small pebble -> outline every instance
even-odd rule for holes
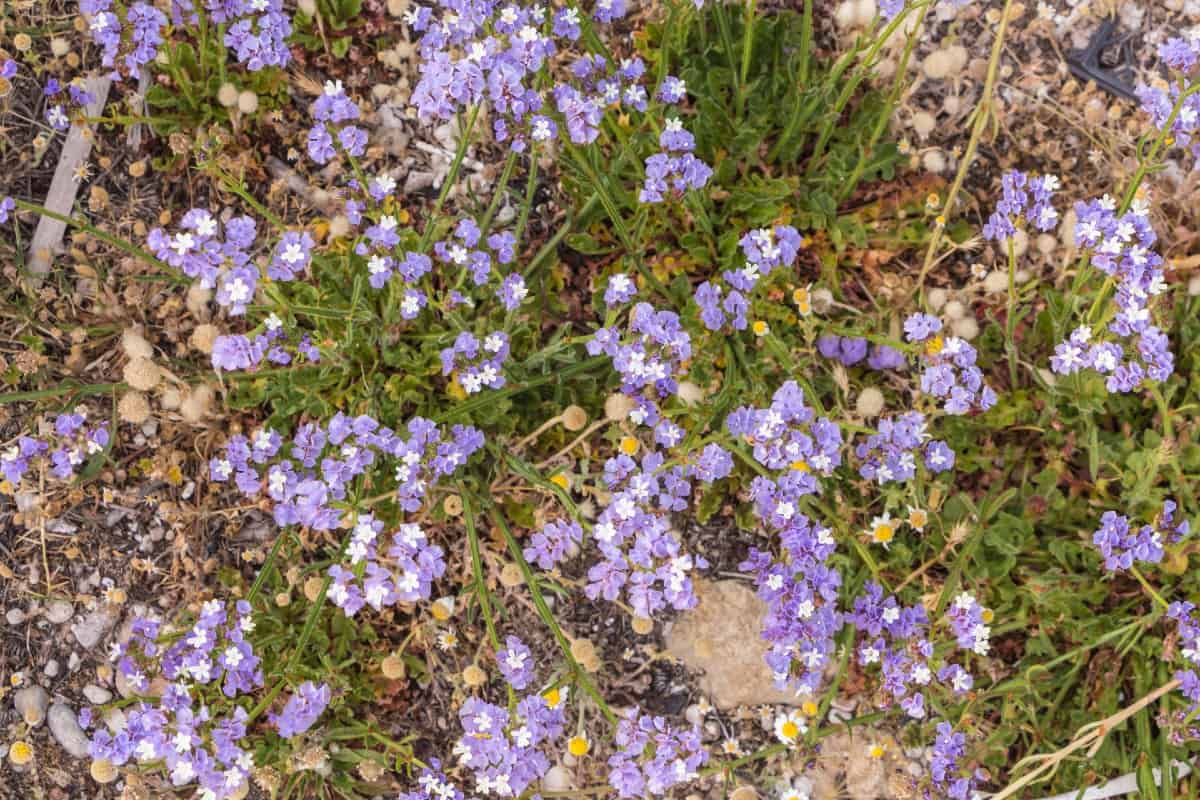
[[[59,663],[56,659],[51,659],[43,666],[43,671],[46,676],[52,678],[56,677],[59,673],[61,668]]]
[[[83,694],[89,702],[95,705],[102,705],[109,702],[112,698],[112,692],[94,684],[89,684],[83,688]]]
[[[73,614],[74,609],[72,603],[64,600],[54,600],[47,605],[45,612],[45,616],[47,620],[54,624],[61,624],[69,620]]]
[[[10,608],[6,614],[6,620],[9,625],[14,626],[19,626],[25,621],[25,612],[19,608]]]

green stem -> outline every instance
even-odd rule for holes
[[[1165,610],[1169,608],[1169,604],[1151,584],[1146,579],[1136,565],[1130,565],[1130,571],[1142,586],[1161,607]]]
[[[536,578],[524,556],[522,549],[514,537],[503,515],[493,509],[492,516],[498,526],[531,594],[535,606],[539,615],[552,633],[577,683],[592,699],[610,724],[615,725],[618,719],[584,670],[572,655],[570,645],[546,602]]]
[[[471,140],[471,135],[481,108],[482,103],[472,107],[465,129],[460,130],[460,137],[454,158],[447,175],[444,180],[438,196],[429,215],[431,220],[439,215],[451,189],[456,181]],[[422,254],[427,253],[434,230],[433,224],[427,224],[417,250]]]
[[[1009,237],[1007,243],[1008,268],[1007,285],[1006,343],[1010,374],[1011,387],[1015,390],[1017,386],[1017,349],[1015,341],[1016,301],[1016,263],[1015,244],[1013,238]]]
[[[21,199],[14,198],[15,205],[20,208],[38,213],[84,231],[121,250],[151,265],[164,270],[170,270],[170,266],[132,244],[107,233],[84,221],[77,218],[60,214],[44,207]]]

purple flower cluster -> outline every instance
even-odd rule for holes
[[[168,682],[155,704],[140,702],[126,710],[126,725],[118,734],[98,729],[91,740],[90,753],[94,759],[106,759],[119,766],[134,760],[141,765],[161,761],[175,787],[198,783],[204,795],[218,800],[238,793],[247,782],[253,765],[253,755],[240,744],[246,735],[247,710],[237,705],[228,716],[215,716],[206,701],[204,687],[220,685],[224,696],[232,699],[264,685],[258,658],[246,637],[255,628],[248,601],[238,601],[232,615],[223,602],[213,600],[204,604],[192,629],[168,647],[157,642],[161,626],[153,620],[137,619],[128,642],[114,646],[113,655],[120,671],[137,694],[149,694],[152,673],[159,675]]]
[[[138,2],[123,8],[125,20],[119,18],[112,0],[80,0],[80,10],[88,24],[92,39],[101,49],[102,64],[106,67],[114,67],[124,42],[127,51],[121,63],[132,77],[140,78],[140,68],[154,59],[163,41],[163,30],[167,24],[167,18],[164,13],[150,4]],[[121,73],[114,71],[112,77],[119,80]]]
[[[777,506],[783,500],[793,503],[798,497],[819,492],[816,475],[829,477],[841,463],[840,451],[843,442],[838,425],[825,417],[818,418],[815,413],[805,402],[804,392],[795,381],[787,381],[774,394],[770,405],[763,409],[741,407],[730,414],[725,424],[733,436],[743,438],[752,445],[754,459],[769,470],[787,470],[785,476],[774,482],[762,477],[756,479],[755,488],[761,480],[773,485],[768,489],[752,488],[760,515],[777,527],[786,526],[788,513],[780,513]]]
[[[856,445],[855,454],[861,461],[859,472],[864,477],[882,484],[893,481],[904,482],[915,476],[917,465],[916,454],[922,455],[926,468],[936,474],[953,468],[956,453],[942,440],[927,441],[926,420],[923,414],[912,410],[897,417],[880,419],[877,432]]]
[[[1130,569],[1136,561],[1158,563],[1164,556],[1163,543],[1177,543],[1189,533],[1190,523],[1184,520],[1176,524],[1174,517],[1177,506],[1175,502],[1169,500],[1164,503],[1163,510],[1153,525],[1148,524],[1136,529],[1132,528],[1129,518],[1109,510],[1102,515],[1099,528],[1093,533],[1093,542],[1104,557],[1106,569],[1113,571]]]
[[[670,311],[656,311],[650,304],[643,302],[634,306],[630,314],[630,338],[623,343],[616,328],[599,328],[587,345],[587,353],[594,356],[602,353],[612,358],[613,366],[622,377],[622,392],[635,396],[640,395],[651,387],[659,397],[664,398],[674,394],[678,387],[676,375],[681,372],[682,364],[692,356],[691,339],[682,327],[678,315]]]
[[[62,103],[48,103],[45,112],[45,118],[48,124],[55,130],[60,132],[68,130],[72,123]],[[65,89],[68,97],[66,102],[81,109],[94,102],[94,96],[85,89],[81,80],[77,79],[67,84]],[[50,78],[43,89],[43,95],[49,99],[53,99],[65,90],[56,78]]]
[[[560,736],[565,728],[565,704],[550,705],[544,697],[532,693],[520,700],[511,714],[508,709],[488,703],[476,697],[469,698],[458,711],[464,734],[453,747],[459,763],[472,771],[477,791],[483,796],[494,794],[503,797],[517,797],[549,771],[550,762],[542,750],[544,745]]]
[[[444,575],[446,567],[442,548],[432,543],[417,523],[403,523],[393,535],[385,559],[378,553],[377,540],[384,527],[382,522],[367,514],[359,517],[355,523],[345,553],[351,569],[335,564],[328,569],[332,580],[328,594],[330,601],[348,616],[353,616],[367,604],[377,611],[400,602],[415,602],[430,598],[433,582]]]
[[[1039,231],[1051,231],[1057,224],[1059,216],[1052,203],[1053,195],[1060,185],[1059,179],[1053,175],[1031,176],[1016,169],[1002,175],[1002,196],[990,218],[983,228],[984,237],[1002,244],[1008,241],[1026,221]]]
[[[744,234],[739,241],[746,263],[739,270],[726,270],[721,274],[728,288],[714,281],[706,281],[697,286],[694,297],[700,311],[700,319],[708,330],[717,331],[729,320],[734,330],[744,330],[747,326],[746,315],[749,309],[748,295],[756,288],[760,280],[776,268],[792,266],[803,241],[794,227],[780,224],[772,228],[755,229]]]
[[[308,731],[330,703],[331,696],[330,688],[325,684],[317,685],[310,681],[306,681],[299,686],[279,714],[270,713],[267,719],[277,727],[280,735],[287,740]]]
[[[1096,337],[1090,325],[1081,326],[1072,332],[1067,340],[1059,343],[1050,362],[1053,371],[1067,376],[1083,369],[1093,369],[1107,377],[1106,389],[1115,394],[1135,391],[1146,381],[1164,382],[1174,372],[1174,360],[1166,334],[1151,321],[1150,299],[1166,290],[1162,269],[1163,258],[1151,249],[1157,240],[1144,202],[1135,201],[1128,213],[1117,215],[1115,200],[1106,196],[1100,200],[1077,204],[1076,243],[1089,252],[1092,264],[1106,274],[1115,286],[1115,310],[1106,329],[1114,338]]]
[[[697,603],[689,573],[695,568],[707,568],[706,560],[683,553],[679,540],[671,529],[669,514],[687,509],[693,476],[710,482],[726,475],[732,467],[731,461],[710,450],[702,453],[696,464],[667,467],[662,453],[651,451],[644,456],[640,465],[630,456],[622,454],[607,460],[604,471],[606,486],[612,494],[608,504],[598,517],[591,533],[604,558],[590,568],[585,592],[589,598],[615,601],[624,589],[635,614],[648,618],[667,605],[679,610],[693,608]]]
[[[693,154],[695,144],[694,137],[682,127],[682,122],[677,118],[668,118],[659,139],[659,144],[664,150],[645,159],[645,180],[639,195],[639,203],[656,203],[664,201],[664,193],[673,191],[677,198],[690,189],[694,190],[703,189],[712,175],[712,169]]]
[[[638,292],[635,282],[627,275],[623,273],[615,273],[609,277],[604,296],[605,305],[611,308],[625,304],[637,296]]]
[[[1142,85],[1135,89],[1141,109],[1149,115],[1151,123],[1157,130],[1163,131],[1169,128],[1175,144],[1189,149],[1196,161],[1193,167],[1200,166],[1200,143],[1195,137],[1200,128],[1200,95],[1193,93],[1179,101],[1188,87],[1187,75],[1195,70],[1200,54],[1200,46],[1195,42],[1180,38],[1171,38],[1159,46],[1158,55],[1167,66],[1179,73],[1182,79],[1172,81],[1164,88]],[[1172,120],[1172,115],[1178,103],[1179,109]]]
[[[568,520],[555,520],[544,525],[541,531],[534,533],[530,539],[530,545],[523,550],[526,559],[537,564],[543,569],[551,569],[563,561],[582,544],[583,532],[582,527],[576,522]]]
[[[701,767],[708,763],[709,753],[703,745],[698,727],[688,730],[677,730],[668,725],[663,717],[644,714],[632,707],[619,722],[614,740],[620,749],[609,758],[608,782],[620,798],[640,798],[648,796],[665,796],[672,787],[697,779]]]
[[[351,418],[339,413],[323,427],[308,423],[299,427],[289,444],[291,458],[277,458],[284,448],[281,435],[269,429],[260,430],[251,441],[239,434],[230,438],[223,455],[210,460],[210,479],[218,483],[232,480],[246,498],[256,500],[264,491],[264,467],[266,496],[272,501],[275,520],[281,526],[299,524],[319,530],[335,529],[343,514],[334,505],[345,501],[351,482],[372,467],[395,463],[396,492],[400,506],[409,513],[419,510],[428,491],[439,480],[456,472],[483,443],[483,434],[471,426],[454,425],[448,432],[422,417],[414,417],[407,423],[407,440],[366,414]]]
[[[936,736],[930,757],[930,776],[934,786],[940,794],[952,800],[970,800],[978,795],[975,789],[979,783],[987,779],[987,775],[980,770],[971,770],[961,764],[967,752],[967,740],[965,734],[955,731],[950,722],[942,721],[937,725]]]
[[[969,650],[981,656],[989,654],[991,628],[986,624],[987,612],[970,593],[962,592],[955,599],[946,613],[945,617],[956,637],[958,648],[965,650]]]
[[[253,298],[261,276],[258,268],[251,260],[251,249],[256,241],[257,229],[255,222],[247,216],[234,217],[225,222],[222,238],[221,226],[210,211],[194,207],[186,213],[180,223],[180,229],[173,236],[160,228],[155,228],[147,235],[147,244],[156,257],[200,282],[205,288],[216,289],[216,301],[232,315],[242,315]]]
[[[472,333],[463,330],[456,338],[452,346],[441,351],[442,375],[448,375],[457,372],[457,380],[468,395],[477,393],[485,388],[494,389],[502,388],[506,382],[502,369],[510,353],[509,336],[500,330],[489,334],[481,341]]]
[[[1191,711],[1200,705],[1200,642],[1200,622],[1193,613],[1198,606],[1190,601],[1178,601],[1170,604],[1167,611],[1167,616],[1176,621],[1179,638],[1179,651],[1185,660],[1186,668],[1177,671],[1174,677],[1181,682],[1180,692],[1193,703]]]
[[[465,796],[461,790],[447,778],[441,770],[441,764],[439,760],[431,759],[429,768],[423,769],[418,778],[418,788],[413,791],[400,793],[398,800],[465,800]]]
[[[842,616],[836,605],[842,574],[827,562],[837,546],[829,528],[815,523],[802,513],[792,513],[779,535],[782,546],[781,557],[773,558],[770,553],[752,548],[746,561],[738,568],[753,574],[758,597],[766,603],[768,609],[761,636],[770,644],[765,658],[778,688],[815,693],[821,684],[825,669],[836,649],[835,637],[842,625]]]
[[[224,44],[235,51],[238,62],[253,72],[268,67],[286,67],[292,57],[285,39],[292,33],[291,19],[284,10],[282,0],[207,0],[211,19],[216,22],[229,24],[224,37]]]
[[[986,411],[996,404],[996,392],[984,383],[983,373],[975,364],[977,356],[975,348],[959,337],[942,337],[939,333],[942,328],[942,321],[927,314],[913,314],[905,321],[905,331],[909,342],[924,344],[921,360],[924,370],[920,379],[921,391],[944,401],[943,410],[948,414],[961,415],[973,410]]]
[[[49,474],[56,479],[64,481],[72,478],[90,457],[105,450],[109,443],[108,423],[102,422],[90,426],[86,424],[85,410],[81,408],[75,411],[58,415],[55,420],[52,433],[45,438],[37,438],[25,435],[19,436],[15,444],[0,452],[0,478],[9,485],[4,490],[14,493],[34,465],[40,461],[48,462]]]
[[[325,165],[335,157],[339,149],[354,157],[361,156],[365,151],[367,136],[364,130],[353,124],[342,125],[360,118],[359,107],[346,94],[341,81],[326,81],[322,93],[310,107],[310,113],[315,122],[307,137],[307,149],[309,157],[319,164]]]
[[[303,333],[293,346],[278,316],[272,312],[263,323],[260,332],[252,337],[244,334],[220,335],[214,340],[211,361],[214,369],[230,371],[250,370],[259,365],[264,358],[276,365],[288,365],[297,356],[310,363],[318,363],[321,358],[320,351],[313,343],[308,333]]]
[[[931,665],[935,650],[928,638],[928,618],[923,606],[901,607],[892,595],[885,598],[881,586],[870,581],[860,596],[856,598],[853,612],[846,615],[846,621],[855,625],[862,638],[857,649],[858,662],[863,668],[879,664],[881,690],[912,718],[919,719],[926,717],[925,688],[936,679]]]

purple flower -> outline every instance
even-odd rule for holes
[[[310,681],[306,681],[297,688],[294,694],[290,697],[281,713],[277,715],[273,713],[268,714],[268,720],[275,725],[283,738],[290,739],[307,731],[325,710],[331,698],[330,688],[325,684],[317,685]]]
[[[580,525],[574,521],[557,520],[548,523],[531,537],[529,546],[524,549],[524,555],[527,560],[537,563],[542,569],[551,569],[568,557],[573,549],[577,548],[582,544],[583,531]]]
[[[524,690],[533,679],[535,665],[531,651],[518,637],[509,635],[506,639],[506,648],[496,651],[496,658],[499,669],[507,682],[516,690]]]

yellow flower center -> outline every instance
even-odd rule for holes
[[[805,714],[809,716],[815,716],[818,711],[818,707],[813,701],[807,701],[802,704],[802,709]]]
[[[632,437],[627,436],[622,439],[620,443],[620,450],[625,454],[631,456],[638,452],[639,446],[638,440]]]
[[[943,337],[937,336],[925,342],[925,349],[927,354],[931,356],[936,355],[942,351],[944,347],[944,342]]]
[[[929,521],[927,515],[924,511],[919,510],[910,512],[909,518],[909,522],[912,527],[920,529]]]
[[[799,734],[799,729],[796,723],[790,720],[784,722],[780,731],[782,736],[787,739],[795,739]]]
[[[990,609],[984,609],[981,616],[984,622],[990,624],[994,619],[994,612]]]
[[[561,697],[559,689],[553,688],[544,693],[542,696],[550,707],[557,707],[561,701]]]
[[[583,736],[575,736],[569,740],[568,747],[570,754],[577,757],[581,757],[587,754],[590,748],[589,742]]]
[[[870,757],[878,759],[884,755],[885,749],[882,745],[871,745],[868,752]]]
[[[569,479],[563,474],[559,473],[549,478],[550,482],[560,487],[565,490],[569,488]]]
[[[801,460],[793,461],[790,466],[792,470],[803,472],[809,472],[810,468],[806,461]]]
[[[881,543],[886,543],[891,541],[894,537],[894,530],[892,526],[884,524],[881,524],[875,528],[873,536],[875,541]]]
[[[761,336],[765,335],[768,331],[769,327],[765,321],[759,320],[753,323],[753,331],[756,335]]]

